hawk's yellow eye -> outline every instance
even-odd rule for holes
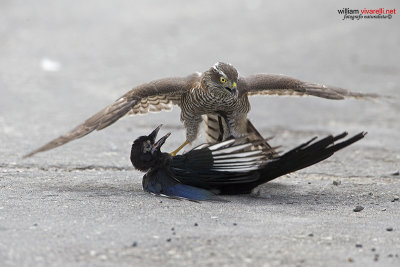
[[[221,83],[225,83],[228,81],[223,77],[221,75],[220,80]]]

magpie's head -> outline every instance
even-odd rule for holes
[[[135,169],[142,171],[146,171],[153,167],[157,165],[160,159],[162,154],[160,150],[162,145],[164,144],[166,140],[170,135],[170,132],[164,136],[157,141],[155,141],[158,133],[162,125],[159,125],[149,136],[141,136],[134,141],[132,145],[130,158],[133,165]]]

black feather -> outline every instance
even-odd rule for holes
[[[335,136],[331,135],[319,140],[315,137],[280,156],[270,154],[261,149],[254,151],[255,143],[247,142],[243,143],[243,140],[230,140],[211,145],[203,144],[182,155],[172,157],[165,153],[154,153],[154,159],[150,161],[153,165],[148,170],[143,180],[144,189],[156,194],[161,194],[194,200],[218,200],[217,194],[239,194],[248,193],[257,186],[281,176],[310,166],[328,158],[338,151],[364,138],[366,133],[362,132],[348,139],[336,144],[336,142],[346,137],[347,132]],[[135,167],[143,170],[142,153],[134,150],[141,146],[135,144],[142,142],[144,138],[140,137],[135,142],[131,153],[136,159],[131,159]]]

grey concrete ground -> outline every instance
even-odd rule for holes
[[[399,14],[388,20],[343,21],[337,10],[344,8],[399,8],[397,1],[352,1],[350,7],[347,1],[180,1],[79,1],[29,1],[1,0],[0,8],[0,266],[197,266],[400,266],[400,202],[393,199],[400,194],[400,175],[392,175],[400,168],[399,115],[400,53]],[[352,134],[362,131],[370,132],[365,139],[322,163],[262,186],[255,195],[225,197],[229,203],[197,203],[154,197],[141,190],[141,174],[131,168],[129,160],[130,144],[134,138],[151,130],[160,123],[166,124],[162,132],[173,131],[165,150],[174,149],[184,137],[178,111],[127,118],[106,129],[47,153],[22,161],[22,155],[70,129],[117,98],[133,86],[153,79],[205,70],[218,60],[232,62],[243,75],[259,72],[282,73],[309,81],[331,84],[363,92],[375,92],[394,97],[386,100],[370,101],[351,100],[331,101],[313,98],[253,97],[250,117],[264,136],[275,136],[272,144],[288,149],[316,135],[322,136],[347,130]],[[352,212],[357,204],[365,208],[360,212]]]

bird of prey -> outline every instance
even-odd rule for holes
[[[207,142],[226,140],[230,137],[238,138],[246,136],[248,140],[263,140],[263,138],[247,118],[250,107],[248,96],[255,95],[310,95],[328,99],[343,99],[347,97],[373,97],[377,95],[356,93],[340,88],[305,82],[284,75],[266,74],[258,74],[245,77],[239,76],[238,71],[230,64],[219,62],[203,73],[195,73],[186,77],[172,78],[165,78],[137,86],[119,98],[113,103],[100,111],[67,133],[55,139],[24,156],[28,157],[40,152],[52,149],[84,136],[95,130],[101,130],[109,126],[122,117],[129,114],[141,114],[153,111],[158,111],[171,109],[172,105],[177,105],[182,109],[180,118],[186,129],[186,140],[178,149],[170,154],[175,155],[181,148],[195,140],[199,131],[199,126],[205,116]],[[266,141],[261,146],[267,151],[274,152]]]
[[[131,150],[131,162],[136,169],[145,172],[142,182],[144,190],[157,195],[162,195],[175,198],[183,198],[196,201],[207,200],[221,200],[217,195],[230,194],[248,194],[257,186],[272,180],[278,177],[310,166],[328,158],[337,151],[358,141],[367,134],[362,132],[339,143],[334,144],[346,136],[346,132],[336,136],[331,135],[319,140],[313,139],[279,156],[271,158],[261,150],[255,150],[249,149],[255,144],[251,142],[238,143],[236,138],[214,144],[203,144],[182,155],[172,156],[159,150],[169,136],[170,133],[155,141],[160,125],[150,135],[137,138],[133,143]]]

